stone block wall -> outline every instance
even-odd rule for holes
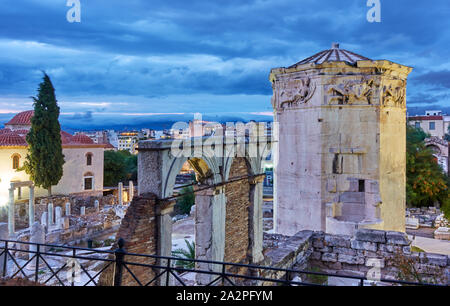
[[[155,195],[151,194],[147,194],[135,197],[129,207],[116,236],[125,240],[125,249],[127,253],[142,254],[153,255],[157,253],[157,233],[156,210],[156,203],[157,199]],[[128,267],[139,280],[141,283],[145,284],[155,276],[155,272],[150,268],[129,265]],[[150,264],[156,264],[156,259],[127,255],[124,260],[135,263]],[[109,268],[102,273],[100,283],[108,286],[113,284],[114,268]],[[122,286],[134,286],[138,285],[130,273],[124,268],[122,282]],[[112,251],[117,248],[117,243],[112,247]]]
[[[226,201],[225,246],[225,252],[224,261],[237,263],[244,262],[248,259],[249,239],[249,217],[250,195],[250,185],[248,180],[243,180],[227,184],[225,189]],[[229,177],[231,179],[242,176],[248,176],[248,171],[245,159],[239,157],[234,159],[231,168]]]
[[[344,275],[352,275],[364,277],[368,275],[369,270],[372,271],[375,266],[380,268],[381,278],[391,280],[399,279],[400,274],[407,269],[413,268],[418,272],[422,281],[444,283],[448,282],[450,271],[450,256],[437,254],[411,252],[411,243],[404,233],[398,232],[361,229],[356,232],[355,236],[336,235],[326,234],[322,232],[316,232],[311,236],[312,248],[312,253],[310,257],[310,265],[318,267],[325,272]],[[418,280],[410,277],[409,281],[416,281]]]

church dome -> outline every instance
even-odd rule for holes
[[[331,49],[325,50],[320,52],[297,63],[288,68],[293,68],[300,65],[307,64],[322,64],[326,62],[346,62],[353,65],[358,61],[371,60],[371,59],[347,50],[341,49],[338,43],[333,43]]]
[[[7,123],[4,125],[31,125],[31,118],[33,117],[34,113],[33,109],[29,111],[27,111],[19,113],[16,115]]]
[[[0,146],[6,147],[17,146],[26,146],[28,145],[24,137],[22,137],[19,135],[13,132],[8,133],[0,134]]]

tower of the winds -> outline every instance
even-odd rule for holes
[[[373,60],[339,48],[339,44],[333,44],[332,49],[323,51],[287,68],[272,69],[270,76],[273,88],[274,121],[278,123],[278,142],[274,148],[275,173],[274,205],[276,233],[291,235],[305,229],[325,231],[331,233],[352,234],[357,228],[368,228],[405,231],[406,105],[406,79],[412,68],[384,60]]]

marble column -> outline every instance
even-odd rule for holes
[[[123,205],[123,184],[121,181],[118,185],[118,203],[119,205]]]
[[[35,197],[34,190],[35,192],[34,186],[30,186],[29,189],[29,225],[30,229],[33,225],[35,220],[35,211],[34,207],[35,203]]]
[[[215,261],[223,261],[225,252],[225,219],[226,213],[225,208],[226,198],[222,188],[212,188],[204,190],[197,191],[195,195],[195,201],[196,205],[195,214],[195,247],[196,259]],[[222,269],[221,265],[217,265],[205,263],[197,263],[195,268],[200,269],[218,272]],[[196,280],[199,285],[207,284],[212,280],[213,276],[205,274],[196,274]],[[203,188],[207,186],[199,186],[199,188]]]
[[[53,224],[54,222],[53,209],[53,203],[49,203],[48,206],[48,225],[49,229]]]
[[[176,201],[166,201],[162,202],[158,202],[156,211],[157,231],[157,256],[163,256],[168,257],[172,256],[172,219],[170,215],[173,211]],[[158,259],[158,265],[163,266],[167,266],[167,260],[162,259]],[[165,278],[160,278],[158,283],[161,287],[165,285]],[[171,276],[169,284],[173,284],[173,279]]]
[[[15,234],[15,223],[14,200],[14,189],[12,186],[9,190],[9,195],[8,214],[8,227],[9,235],[12,236]]]
[[[129,202],[132,202],[134,197],[134,186],[133,181],[129,181]]]
[[[264,258],[262,253],[263,249],[263,193],[263,187],[264,175],[256,178],[249,181],[250,185],[250,202],[251,204],[249,214],[249,225],[250,255],[253,263],[255,264],[261,262]]]
[[[71,203],[69,202],[68,201],[65,205],[65,214],[66,216],[70,216],[71,214]]]

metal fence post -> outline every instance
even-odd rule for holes
[[[39,270],[39,266],[40,250],[40,244],[36,244],[36,256],[35,273],[35,283],[38,283]]]
[[[118,249],[115,250],[115,260],[114,281],[114,286],[121,286],[122,281],[123,267],[123,263],[126,252],[124,248],[125,243],[124,239],[120,238],[118,241]]]
[[[166,277],[166,286],[169,286],[170,282],[170,277],[171,265],[171,261],[170,257],[167,261],[167,270],[166,274],[167,272]]]
[[[6,277],[7,269],[7,265],[8,249],[8,241],[5,241],[4,255],[3,268],[3,277]]]
[[[71,286],[74,286],[75,284],[75,278],[76,274],[75,269],[76,251],[76,249],[73,249],[72,257],[73,255],[72,268],[71,266],[72,271],[71,271],[72,273]]]

